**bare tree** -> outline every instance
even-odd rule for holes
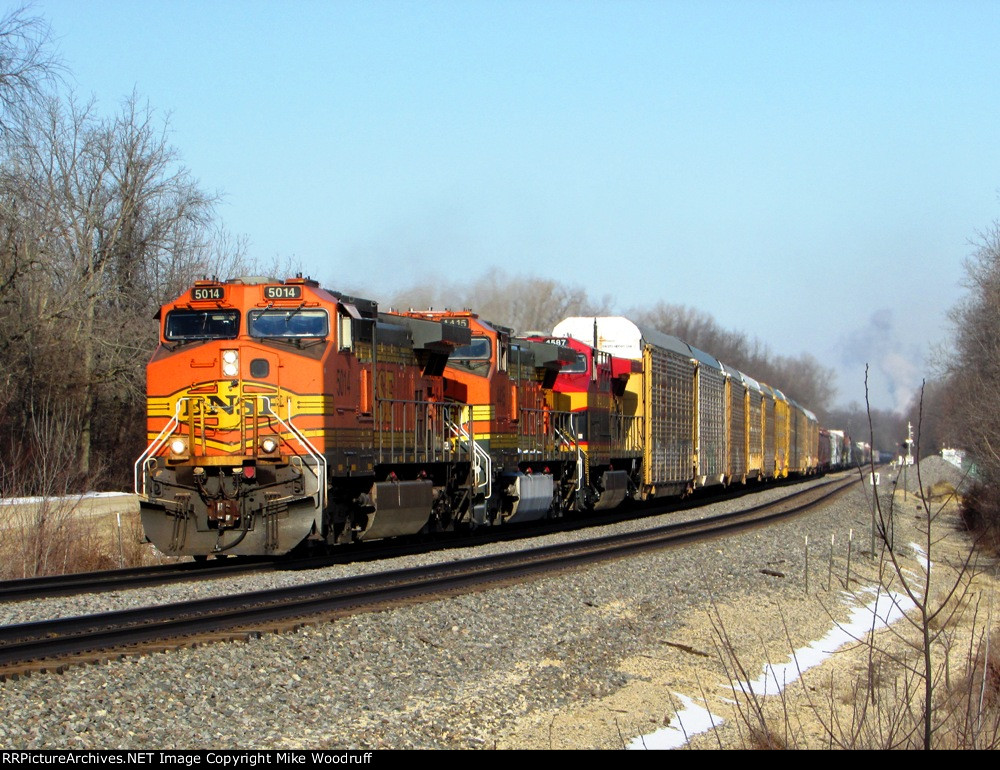
[[[111,119],[98,115],[94,104],[52,97],[22,122],[26,130],[9,144],[4,166],[0,220],[7,236],[0,263],[7,280],[0,292],[0,351],[17,365],[7,370],[19,402],[6,416],[15,423],[27,403],[44,391],[78,403],[81,415],[76,457],[80,478],[90,475],[93,449],[112,453],[117,446],[132,454],[140,437],[125,435],[140,424],[145,358],[154,345],[156,330],[151,318],[165,297],[178,292],[213,249],[214,196],[201,191],[167,140],[167,125],[133,94]]]
[[[812,355],[805,353],[795,356],[774,356],[759,339],[749,337],[745,332],[722,329],[710,313],[686,306],[659,302],[650,308],[630,310],[629,315],[639,323],[673,335],[758,379],[769,383],[822,417],[829,408],[836,391],[834,370],[819,363]]]
[[[222,277],[261,272],[247,255],[245,240],[229,235],[214,218],[218,194],[203,191],[170,143],[168,122],[133,92],[112,115],[103,114],[94,104],[57,91],[63,67],[52,52],[48,25],[23,6],[0,17],[0,444],[25,450],[0,455],[0,478],[7,478],[16,454],[29,475],[39,448],[34,429],[56,405],[71,405],[74,416],[61,439],[72,443],[71,483],[84,484],[97,467],[127,469],[145,441],[144,365],[156,342],[155,312],[166,300],[178,296],[195,278],[211,274]]]
[[[951,312],[956,329],[954,355],[950,369],[952,385],[962,406],[955,416],[958,423],[958,433],[975,456],[982,479],[993,485],[1000,480],[1000,415],[997,409],[997,395],[1000,390],[1000,291],[1000,223],[995,223],[990,229],[980,235],[977,252],[966,262],[968,297]]]
[[[523,331],[547,331],[563,318],[573,315],[607,315],[615,312],[610,296],[592,298],[584,288],[537,276],[511,275],[498,268],[492,268],[483,276],[468,283],[431,282],[411,287],[394,295],[386,305],[394,307],[472,309],[485,319]],[[626,314],[641,325],[671,334],[756,378],[778,387],[787,395],[823,417],[836,394],[835,372],[806,352],[797,356],[774,356],[761,341],[742,332],[723,329],[710,313],[686,306],[659,302],[651,307],[630,309]]]
[[[592,299],[582,287],[563,284],[555,280],[536,276],[514,275],[493,267],[486,274],[468,284],[439,282],[411,287],[396,294],[388,304],[395,307],[454,309],[470,308],[486,320],[514,328],[518,331],[550,331],[557,322],[570,315],[604,315],[611,312],[610,298]]]
[[[51,49],[51,37],[49,27],[41,17],[31,15],[28,6],[22,6],[9,12],[0,19],[0,132],[8,133],[24,114],[32,102],[43,94],[45,86],[55,81],[63,68]]]
[[[943,408],[952,426],[946,436],[969,453],[974,463],[974,479],[979,485],[967,498],[963,514],[967,526],[974,529],[984,541],[1000,542],[1000,410],[996,409],[1000,388],[1000,245],[1000,223],[995,222],[989,229],[979,234],[975,253],[966,261],[968,295],[952,310],[951,317],[955,327],[954,345],[947,369]]]

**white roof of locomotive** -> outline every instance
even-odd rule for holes
[[[629,319],[620,316],[602,317],[587,316],[566,318],[553,328],[553,337],[572,337],[593,346],[595,339],[595,322],[598,349],[616,356],[637,360],[642,360],[644,344],[649,344],[679,353],[687,357],[692,357],[692,350],[688,345],[678,338],[647,328],[641,328]]]
[[[651,328],[639,326],[630,320],[621,316],[599,317],[568,317],[555,326],[552,336],[563,337],[572,337],[588,344],[594,344],[596,322],[597,349],[620,357],[641,360],[644,346],[649,345],[693,359],[722,373],[724,368],[721,362],[709,353],[693,347],[677,337],[663,333]]]

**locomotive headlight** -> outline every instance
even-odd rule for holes
[[[224,376],[231,377],[237,377],[239,369],[239,359],[237,350],[224,350],[222,353],[222,371]]]
[[[187,443],[185,439],[181,438],[175,438],[170,443],[170,450],[175,455],[187,455]]]
[[[262,452],[266,454],[272,454],[278,449],[278,441],[274,438],[269,437],[263,439],[260,444]]]

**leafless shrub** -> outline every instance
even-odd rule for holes
[[[1000,555],[1000,490],[977,483],[963,498],[961,508],[961,518],[966,528],[976,539],[977,544],[983,551],[995,555]]]
[[[722,665],[732,691],[734,707],[737,712],[736,726],[744,747],[763,750],[800,748],[798,731],[793,728],[793,720],[782,693],[776,698],[754,690],[752,681],[717,609],[713,606],[708,616],[713,629],[717,656]]]
[[[42,401],[30,405],[26,433],[21,442],[12,442],[0,462],[0,496],[5,503],[0,509],[0,570],[8,579],[107,568],[113,564],[97,545],[92,523],[79,515],[82,496],[75,492],[77,469],[74,454],[80,430],[81,418],[79,408],[67,402],[57,403]]]
[[[934,501],[926,494],[915,495],[917,518],[912,500],[902,511],[893,488],[887,493],[872,489],[871,501],[878,546],[873,555],[878,596],[901,609],[911,607],[898,622],[879,630],[874,614],[868,632],[855,638],[854,654],[863,653],[867,663],[845,682],[801,670],[795,686],[767,698],[749,688],[747,673],[717,612],[712,616],[719,657],[732,685],[741,740],[747,748],[993,748],[1000,747],[1000,632],[992,631],[992,612],[983,613],[977,579],[981,571],[972,545],[955,557],[941,542],[953,530],[944,510],[955,501],[954,492]],[[896,519],[902,515],[917,527],[923,571],[914,576],[902,558],[910,546],[896,538]],[[803,714],[807,714],[819,728],[802,729]],[[921,490],[926,490],[919,464],[914,470]],[[872,465],[859,471],[863,481],[876,469]]]

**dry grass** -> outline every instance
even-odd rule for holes
[[[998,593],[993,568],[985,568],[970,556],[971,542],[954,528],[960,520],[958,503],[952,501],[933,506],[928,495],[906,505],[893,502],[897,519],[911,522],[933,565],[930,590],[913,576],[922,571],[903,559],[899,550],[912,536],[900,537],[896,554],[884,547],[876,568],[883,590],[910,590],[917,608],[890,628],[859,638],[853,649],[838,654],[841,663],[836,673],[805,672],[794,686],[765,698],[734,685],[735,710],[742,745],[746,748],[945,749],[1000,749],[1000,635],[993,612],[993,597]],[[724,627],[716,623],[716,644],[732,683],[747,679],[738,654]]]
[[[12,579],[102,570],[125,566],[136,566],[157,561],[150,545],[144,545],[137,500],[131,496],[87,497],[73,492],[82,488],[100,489],[102,476],[100,468],[90,467],[87,478],[80,477],[76,449],[80,444],[82,418],[78,406],[71,403],[44,401],[31,405],[24,435],[0,453],[0,579]]]
[[[78,497],[60,496],[34,502],[0,506],[0,579],[12,579],[110,569],[156,563],[159,557],[150,545],[144,542],[139,514],[133,501],[121,503],[120,510],[94,510],[91,501]]]

